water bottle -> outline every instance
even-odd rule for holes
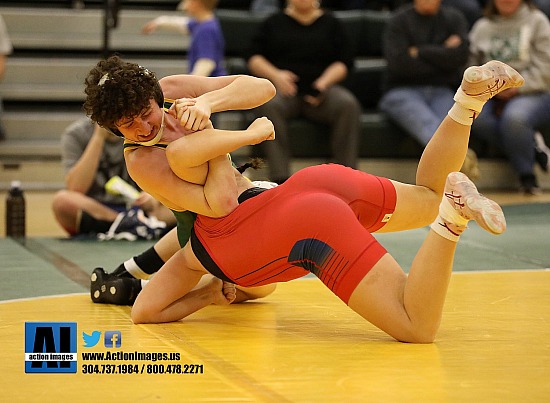
[[[25,208],[26,210],[24,195],[22,190],[20,181],[12,181],[11,186],[6,201],[6,236],[14,238],[24,238],[26,235],[26,221]]]

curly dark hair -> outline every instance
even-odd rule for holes
[[[105,60],[101,60],[90,72],[85,80],[85,88],[86,98],[83,108],[87,115],[101,126],[116,131],[115,123],[123,118],[139,116],[149,105],[150,99],[154,99],[162,108],[163,102],[163,95],[162,90],[154,73],[145,68],[134,63],[125,62],[119,56],[112,56]]]

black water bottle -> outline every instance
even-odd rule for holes
[[[26,209],[24,196],[20,181],[13,181],[6,200],[6,236],[14,238],[24,238],[26,235]]]

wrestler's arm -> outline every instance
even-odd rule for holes
[[[176,99],[183,98],[196,98],[202,100],[210,105],[211,112],[218,112],[230,110],[242,110],[254,108],[265,103],[275,95],[275,88],[269,80],[246,75],[234,75],[215,77],[206,77],[190,75],[171,75],[158,80],[166,98]]]
[[[218,187],[216,196],[210,204],[207,200],[204,185],[187,182],[176,175],[169,166],[164,150],[146,147],[124,153],[129,174],[142,189],[149,193],[167,207],[173,210],[179,211],[188,210],[205,216],[216,217],[227,215],[237,206],[237,192],[234,174],[231,167],[224,166],[220,169],[216,164],[223,161],[214,161],[207,163],[216,169],[211,169],[209,180]]]
[[[275,94],[275,88],[268,80],[245,75],[239,75],[215,77],[205,77],[186,75],[173,75],[159,80],[165,97],[177,100],[171,107],[172,114],[178,118],[186,129],[197,131],[205,128],[212,113],[230,110],[242,110],[254,108],[270,100]],[[190,107],[183,99],[185,105],[183,108],[178,100],[183,98],[195,100]]]
[[[244,146],[258,144],[266,140],[273,140],[275,136],[273,123],[268,119],[263,117],[257,119],[244,130],[223,130],[211,128],[199,131],[182,137],[170,143],[166,149],[166,156],[169,163],[174,172],[184,180],[188,180],[186,174],[186,169],[197,167],[219,156],[224,156]]]
[[[182,137],[170,143],[166,149],[166,158],[170,167],[175,175],[184,181],[197,183],[197,169],[207,164],[208,170],[204,182],[204,198],[211,210],[219,216],[227,215],[237,207],[238,190],[235,175],[235,171],[227,154],[244,145],[256,144],[265,140],[272,140],[274,136],[273,123],[264,117],[255,120],[246,130],[236,131],[209,129],[190,134]]]

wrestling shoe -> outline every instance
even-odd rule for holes
[[[444,194],[453,209],[457,211],[462,218],[466,220],[475,220],[480,227],[489,232],[496,235],[503,233],[506,229],[506,221],[502,210],[498,204],[480,194],[472,181],[465,175],[459,172],[452,172],[447,177]]]
[[[141,285],[141,280],[133,278],[121,277],[106,273],[103,268],[97,268],[93,270],[91,277],[90,294],[91,298],[94,303],[102,303],[120,305],[133,305],[134,302],[142,288]]]
[[[156,240],[161,238],[165,231],[166,227],[166,223],[153,217],[147,217],[141,209],[135,210],[133,209],[128,211],[119,213],[115,220],[109,229],[107,233],[102,234],[98,234],[98,239],[103,240],[123,240],[134,241],[139,239],[146,240]]]
[[[472,66],[466,69],[463,75],[463,79],[460,87],[455,95],[454,100],[466,108],[479,113],[486,101],[503,91],[510,88],[523,86],[525,80],[515,69],[499,61],[494,60],[488,62],[481,66]]]

